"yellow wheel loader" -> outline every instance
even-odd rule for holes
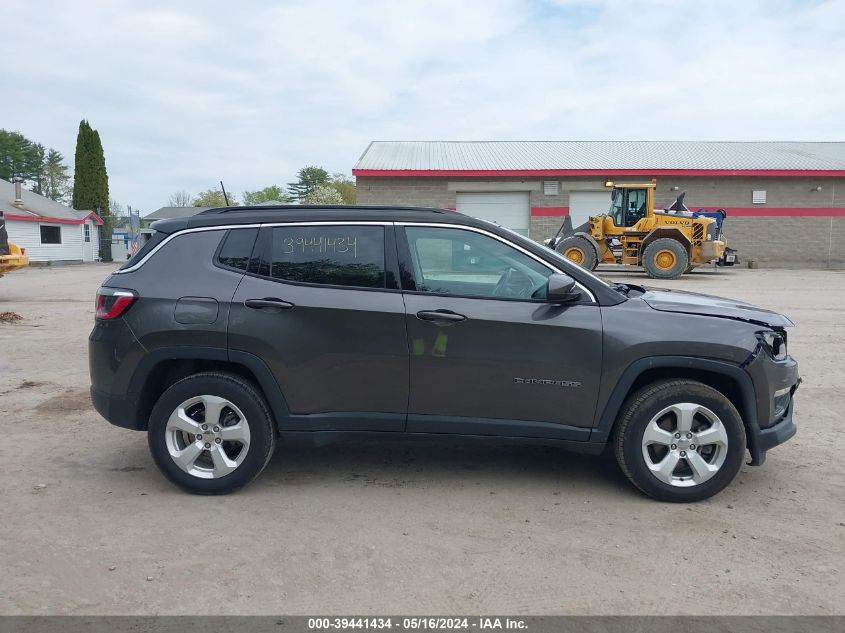
[[[24,249],[14,244],[9,242],[2,211],[0,211],[0,276],[6,273],[28,265],[29,259]]]
[[[568,217],[557,235],[545,244],[582,266],[592,270],[600,263],[614,263],[643,267],[651,278],[674,279],[698,266],[720,259],[725,251],[725,243],[721,238],[719,227],[715,219],[693,215],[683,204],[683,193],[667,211],[654,211],[655,180],[649,183],[616,183],[608,180],[604,185],[612,190],[610,210],[605,214],[590,217],[587,223],[574,229]]]

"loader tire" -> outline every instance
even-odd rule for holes
[[[592,243],[585,237],[576,235],[565,238],[556,246],[556,250],[565,257],[571,261],[589,270],[594,270],[598,263],[598,254]]]
[[[689,265],[689,256],[683,245],[673,238],[659,238],[648,245],[643,253],[642,264],[650,277],[657,279],[675,279],[681,276],[687,269]]]

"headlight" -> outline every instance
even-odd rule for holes
[[[713,239],[713,234],[709,232],[706,235],[706,241],[712,241]]]
[[[785,360],[787,357],[787,341],[785,332],[771,331],[758,332],[758,337],[767,349],[771,356],[776,360]]]

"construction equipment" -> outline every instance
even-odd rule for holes
[[[580,265],[591,270],[601,263],[614,263],[636,266],[641,265],[651,278],[674,279],[698,266],[721,258],[726,248],[714,218],[693,215],[683,204],[683,192],[668,210],[654,211],[655,179],[648,183],[617,183],[606,180],[605,187],[612,188],[611,203],[608,213],[590,217],[586,223],[574,229],[568,217],[556,236],[545,244]]]
[[[29,262],[25,249],[9,242],[2,211],[0,211],[0,276],[8,272],[27,266]]]

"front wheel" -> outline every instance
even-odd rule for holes
[[[642,258],[642,265],[649,276],[658,279],[674,279],[679,277],[686,271],[689,264],[689,256],[684,245],[672,238],[658,238],[649,244],[644,250]]]
[[[592,242],[582,235],[573,235],[562,240],[555,246],[555,250],[571,261],[589,270],[594,270],[598,263],[598,254]]]
[[[190,376],[174,384],[162,394],[152,411],[148,431],[148,441],[152,455],[161,472],[176,485],[190,492],[201,494],[223,494],[231,492],[248,484],[263,471],[274,451],[276,436],[275,426],[264,398],[252,383],[232,373],[205,372]]]
[[[693,502],[713,496],[726,487],[739,471],[746,448],[746,436],[742,419],[733,404],[720,392],[700,382],[689,380],[669,380],[648,385],[629,397],[622,409],[615,431],[614,446],[617,461],[627,478],[645,494],[662,501],[677,502]]]

